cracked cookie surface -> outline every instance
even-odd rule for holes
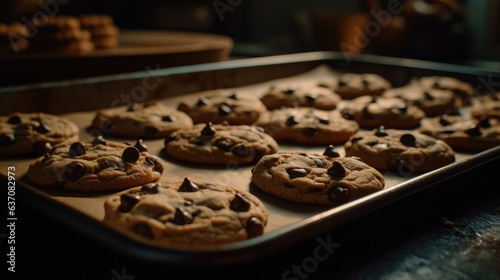
[[[249,239],[263,234],[268,218],[268,212],[260,200],[251,194],[230,186],[219,184],[214,184],[194,179],[186,178],[184,180],[168,179],[123,191],[112,196],[105,201],[105,214],[104,223],[133,233],[156,243],[172,247],[189,247],[207,245],[219,245]]]
[[[329,205],[340,205],[383,189],[385,184],[384,178],[377,170],[354,158],[350,158],[307,153],[280,152],[276,154],[263,157],[256,165],[252,171],[252,183],[262,190],[283,199],[295,202],[310,204]]]
[[[163,163],[156,157],[148,154],[146,146],[139,141],[134,146],[97,137],[93,142],[74,142],[73,144],[57,145],[47,154],[30,165],[27,174],[28,178],[33,184],[46,187],[65,189],[84,192],[117,190],[124,189],[156,181],[160,178],[164,168]]]

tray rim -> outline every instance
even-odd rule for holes
[[[46,214],[53,216],[88,236],[95,239],[109,247],[133,257],[149,261],[181,265],[194,264],[203,266],[226,265],[250,261],[284,249],[288,246],[332,230],[348,221],[353,220],[413,194],[423,190],[494,160],[500,158],[500,146],[483,152],[472,155],[467,158],[430,172],[418,176],[389,188],[340,206],[332,208],[261,236],[248,240],[221,246],[214,249],[174,249],[151,245],[134,239],[80,212],[53,199],[44,192],[19,181],[23,194],[33,197],[33,205],[40,205]],[[297,54],[238,60],[193,66],[185,66],[163,69],[157,75],[167,75],[251,67],[300,62],[334,60],[342,57],[340,53],[322,52]],[[400,66],[428,70],[461,73],[471,75],[470,71],[500,77],[500,73],[492,72],[490,70],[439,63],[366,55],[351,59],[356,62],[380,64],[380,59],[384,59],[384,65]],[[101,80],[126,79],[140,77],[145,74],[141,71],[132,73],[99,77],[92,79],[84,79],[40,84],[44,87],[73,85],[80,83],[97,82]],[[32,89],[35,85],[7,87],[8,91],[18,88]],[[356,205],[363,205],[362,210],[352,207]],[[281,242],[275,242],[277,238],[285,239]],[[438,68],[428,69],[429,64]],[[65,215],[54,215],[54,211]],[[61,209],[65,211],[56,211]]]

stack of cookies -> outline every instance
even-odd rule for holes
[[[28,29],[20,23],[16,22],[9,24],[0,23],[0,53],[12,53],[12,52],[16,53],[24,51],[28,48],[29,44],[26,38],[29,33]]]
[[[80,21],[75,17],[67,16],[56,16],[52,17],[46,17],[39,20],[32,20],[32,24],[36,28],[36,32],[30,40],[29,52],[53,52],[65,54],[77,55],[88,54],[94,50],[94,45],[91,40],[91,35],[89,31],[81,29]]]
[[[91,35],[91,39],[96,49],[109,49],[114,48],[118,46],[118,40],[119,30],[117,26],[115,25],[112,17],[108,15],[98,14],[100,15],[79,15],[78,18],[80,21],[82,29],[89,31]]]

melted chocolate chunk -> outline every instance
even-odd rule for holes
[[[283,93],[290,95],[295,93],[295,90],[293,89],[285,89],[287,90],[282,90]]]
[[[231,202],[230,205],[230,209],[237,212],[241,212],[248,211],[250,208],[251,204],[249,200],[243,196],[241,194],[237,193],[234,198]]]
[[[21,119],[18,115],[14,115],[10,117],[7,122],[9,124],[19,124],[23,121]]]
[[[75,181],[84,175],[86,171],[85,168],[85,167],[82,163],[78,162],[71,162],[73,163],[68,164],[65,169],[64,174],[67,178],[73,181]]]
[[[305,97],[307,102],[310,103],[314,103],[318,96],[313,94],[307,94]]]
[[[338,85],[339,87],[346,86],[347,86],[347,82],[344,78],[340,78],[338,81]]]
[[[134,147],[128,147],[123,151],[122,156],[122,160],[126,162],[133,163],[135,163],[140,157],[140,153],[138,149]]]
[[[92,145],[106,145],[106,142],[104,138],[102,137],[104,136],[99,135],[92,141]]]
[[[120,196],[120,202],[119,211],[126,213],[127,212],[131,211],[134,206],[139,202],[140,198],[138,195],[135,195],[126,193]]]
[[[169,114],[170,115],[162,116],[162,121],[167,122],[172,122],[176,120],[176,119],[173,115]]]
[[[35,126],[35,131],[40,132],[38,133],[44,134],[50,132],[51,130],[50,126],[47,125],[42,123],[41,121],[40,124],[40,125],[36,127]]]
[[[246,225],[247,233],[247,237],[248,239],[262,235],[264,232],[264,225],[261,220],[255,217],[251,217],[247,222],[247,227]]]
[[[195,184],[190,181],[189,178],[186,177],[181,185],[178,190],[180,192],[195,192],[199,190],[199,187]]]
[[[345,108],[341,110],[341,114],[344,119],[350,120],[354,120],[355,116],[355,112],[351,109]]]
[[[143,185],[141,188],[142,193],[147,194],[155,194],[159,192],[160,184],[158,183],[150,183]]]
[[[138,139],[134,147],[138,149],[140,152],[144,152],[148,150],[146,145],[144,144],[142,139]]]
[[[428,100],[434,100],[434,98],[429,92],[425,91],[423,93],[425,99]]]
[[[178,225],[182,225],[191,224],[193,221],[193,216],[186,210],[181,208],[177,208],[173,219],[171,222]]]
[[[372,119],[374,118],[369,111],[369,107],[368,105],[364,107],[361,112],[361,115],[363,119]]]
[[[323,118],[319,117],[316,117],[316,118],[319,122],[319,123],[327,125],[330,123],[328,119]]]
[[[482,134],[480,130],[480,127],[476,125],[471,125],[471,127],[470,127],[466,130],[465,131],[468,135],[473,136],[480,136]]]
[[[348,196],[349,194],[348,189],[337,186],[339,187],[335,187],[330,190],[329,195],[330,200],[335,203],[343,203],[347,201],[348,200]]]
[[[376,136],[381,137],[388,136],[388,133],[386,131],[384,126],[380,126],[379,129],[378,127],[375,133]]]
[[[80,142],[76,142],[72,144],[69,149],[69,156],[71,157],[75,157],[79,156],[84,155],[87,153],[87,149],[85,145],[82,143]]]
[[[408,107],[406,104],[400,104],[396,106],[396,108],[399,112],[404,114],[407,113]]]
[[[451,122],[443,116],[441,116],[439,120],[439,122],[442,126],[446,126],[451,124]]]
[[[478,125],[479,127],[486,128],[490,128],[491,126],[491,124],[488,117],[483,117],[479,120]]]
[[[297,124],[298,124],[298,122],[295,118],[294,116],[290,116],[285,122],[285,125],[288,126],[293,126]]]
[[[333,160],[332,165],[327,171],[327,172],[330,176],[337,177],[345,177],[346,175],[346,171],[345,169],[340,162],[336,161],[334,161]]]
[[[233,94],[229,96],[229,98],[234,100],[238,100],[238,98],[236,92],[233,93]]]
[[[308,173],[307,170],[300,168],[293,168],[291,169],[287,169],[286,171],[291,179],[302,177],[304,177],[309,174]]]
[[[211,136],[215,135],[216,131],[215,127],[213,126],[211,122],[208,122],[204,128],[202,129],[201,134],[202,135]]]
[[[154,239],[154,234],[152,230],[148,224],[144,223],[138,223],[134,225],[133,230],[135,233],[143,237],[151,239]]]
[[[409,147],[416,147],[416,139],[414,135],[410,134],[406,133],[408,134],[403,134],[400,138],[400,142],[406,146]]]
[[[340,157],[340,154],[335,150],[333,145],[329,145],[325,150],[323,154],[324,156],[335,157]],[[354,139],[353,140],[354,142]]]
[[[15,135],[13,133],[10,133],[6,134],[1,134],[0,137],[0,146],[4,146],[3,147],[13,144],[15,141]]]
[[[41,155],[48,153],[52,149],[52,145],[50,143],[46,142],[37,142],[39,143],[35,143],[33,149],[35,154],[40,156]]]
[[[203,106],[209,104],[210,102],[207,98],[203,97],[200,97],[197,102],[196,105],[197,106]]]
[[[218,107],[218,114],[221,116],[226,116],[231,113],[232,110],[231,109],[226,103],[221,103]]]
[[[222,139],[224,140],[219,141],[216,145],[218,148],[224,151],[229,152],[231,148],[234,144],[230,140],[226,139]]]
[[[234,151],[232,151],[234,155],[242,157],[245,157],[252,153],[252,149],[247,147],[243,144],[241,144],[232,150]]]
[[[308,127],[310,128],[305,128],[302,132],[305,136],[310,138],[313,137],[317,130],[318,129],[314,128]]]

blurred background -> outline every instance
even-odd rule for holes
[[[356,53],[367,53],[469,64],[487,64],[495,60],[500,60],[500,0],[364,0],[354,1],[328,0],[277,0],[273,1],[257,0],[210,0],[206,1],[148,0],[139,1],[125,0],[98,1],[94,0],[2,0],[0,6],[0,22],[8,22],[28,18],[40,10],[55,11],[59,14],[103,13],[111,15],[121,29],[145,29],[187,31],[222,34],[231,37],[235,42],[231,57],[249,57],[323,50],[341,51],[349,55]]]

